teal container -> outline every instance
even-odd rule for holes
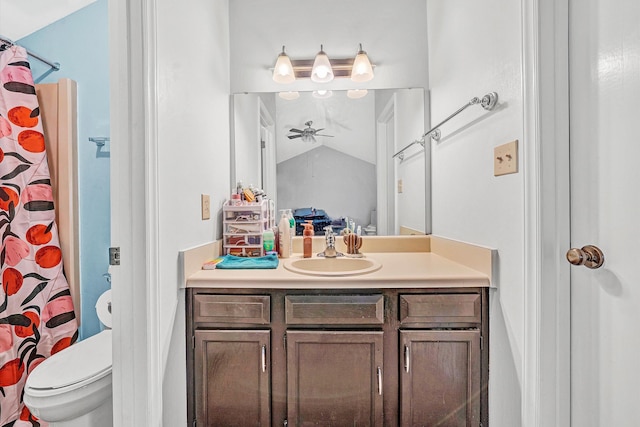
[[[269,252],[274,251],[275,241],[275,236],[272,230],[265,230],[263,233],[263,248],[265,253]]]

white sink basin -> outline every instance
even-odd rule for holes
[[[346,276],[366,274],[373,272],[381,268],[381,264],[373,259],[365,258],[353,258],[345,257],[331,258],[315,257],[313,258],[292,258],[284,261],[284,267],[290,271],[301,274],[319,276]]]

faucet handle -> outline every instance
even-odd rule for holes
[[[334,233],[331,225],[324,227],[325,232],[325,236],[327,240],[328,240],[335,237],[335,235]]]
[[[327,247],[334,247],[335,245],[335,235],[334,233],[331,225],[324,227],[325,232],[325,236]]]

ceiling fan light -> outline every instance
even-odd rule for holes
[[[357,99],[362,98],[368,94],[368,90],[366,89],[351,89],[347,91],[347,97],[351,99]]]
[[[279,92],[278,94],[280,98],[287,100],[294,100],[299,98],[300,96],[299,92],[297,91],[289,91],[285,92]]]
[[[373,72],[373,68],[369,59],[365,51],[364,52],[360,43],[360,49],[356,56],[352,67],[351,76],[351,80],[355,82],[364,82],[372,80],[374,76]]]
[[[311,81],[318,83],[324,83],[332,81],[334,77],[333,70],[329,58],[323,50],[323,46],[321,44],[321,50],[316,56],[313,65],[311,73]]]
[[[322,99],[330,98],[333,94],[334,93],[330,90],[316,90],[312,92],[312,96],[315,98]]]
[[[285,52],[285,46],[279,55],[274,68],[273,75],[273,80],[278,83],[292,83],[295,79],[295,75],[294,71],[293,66],[290,59]]]

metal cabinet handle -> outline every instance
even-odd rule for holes
[[[261,356],[262,368],[262,372],[266,372],[266,367],[267,369],[266,362],[266,345],[263,345],[261,349]]]
[[[383,384],[382,371],[381,367],[377,367],[377,371],[378,389],[378,394],[382,396]]]
[[[593,245],[588,245],[581,248],[572,248],[567,251],[566,258],[573,265],[579,266],[583,265],[591,269],[595,269],[601,267],[604,262],[604,254],[599,248]]]
[[[404,366],[406,373],[409,373],[410,365],[410,350],[408,345],[405,345],[404,348],[404,357],[405,361]]]

